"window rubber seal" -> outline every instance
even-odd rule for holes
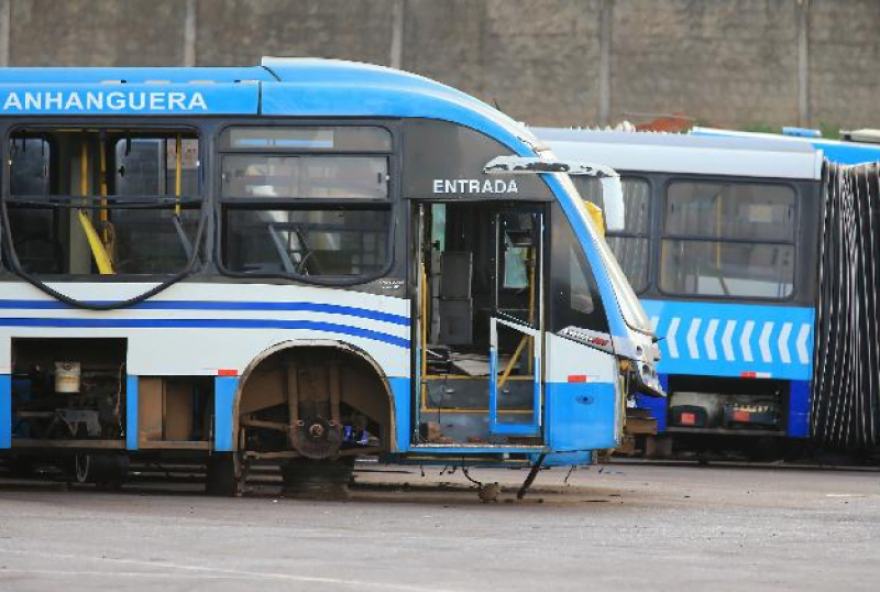
[[[195,273],[199,264],[199,253],[204,236],[207,222],[211,209],[206,201],[201,202],[199,224],[192,245],[192,254],[183,270],[175,274],[146,291],[134,297],[124,300],[108,302],[96,302],[80,300],[59,292],[37,277],[23,270],[14,247],[7,206],[7,196],[3,195],[0,199],[0,214],[2,214],[2,244],[9,256],[10,269],[13,273],[45,294],[74,308],[97,311],[107,311],[128,308],[141,303],[163,292],[172,286],[189,277]]]

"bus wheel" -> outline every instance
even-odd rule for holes
[[[297,459],[289,461],[282,467],[282,472],[285,496],[303,499],[345,500],[350,497],[348,487],[352,477],[354,465],[354,458],[351,457],[332,461],[324,460],[318,461],[307,459]]]
[[[75,457],[74,465],[76,483],[91,483],[105,488],[118,489],[127,480],[129,465],[129,458],[125,455],[82,453],[78,453]]]
[[[206,481],[206,493],[213,496],[226,497],[239,497],[243,491],[243,471],[241,457],[239,453],[215,453],[208,459]]]

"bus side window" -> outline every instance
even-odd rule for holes
[[[568,220],[557,203],[553,204],[551,220],[551,269],[550,273],[551,293],[551,330],[557,332],[569,327],[575,327],[605,333],[609,332],[607,318],[599,290],[590,266]]]
[[[681,181],[673,181],[668,187],[665,202],[659,287],[664,293],[722,297],[784,299],[793,296],[796,250],[796,218],[797,194],[793,187],[785,184],[717,181]]]
[[[609,231],[606,235],[607,242],[636,293],[644,292],[648,286],[650,258],[649,247],[650,193],[652,188],[646,179],[636,177],[626,176],[621,179],[624,194],[625,212],[624,229],[620,231]],[[601,183],[596,177],[572,176],[572,180],[584,200],[604,208]]]
[[[48,195],[50,190],[49,181],[49,168],[51,149],[49,142],[42,138],[30,138],[17,138],[10,140],[11,168],[10,186],[12,195],[41,196]]]
[[[391,264],[392,208],[389,178],[390,132],[380,128],[340,127],[304,128],[230,128],[221,135],[221,234],[223,238],[221,264],[227,271],[237,274],[334,277],[344,281],[377,277]],[[285,150],[310,152],[283,154]],[[366,152],[374,154],[350,154],[346,152]]]
[[[110,193],[111,197],[130,198],[173,198],[191,202],[199,196],[198,169],[198,140],[190,135],[142,135],[117,139],[113,148],[115,160],[115,172]],[[132,209],[121,208],[111,212],[110,217],[114,232],[114,260],[117,273],[144,274],[157,274],[172,273],[184,268],[189,259],[200,213],[196,208]],[[176,153],[180,145],[180,156]]]
[[[115,147],[116,161],[115,195],[124,196],[175,196],[177,191],[177,143],[175,138],[135,138],[118,140]],[[181,139],[181,181],[180,192],[182,196],[191,197],[198,195],[198,139]]]
[[[12,239],[12,253],[6,252],[7,264],[29,274],[76,276],[126,274],[167,274],[181,272],[192,258],[201,209],[198,182],[198,141],[191,132],[137,130],[49,129],[19,131],[10,138],[10,193],[7,200],[8,232]]]
[[[63,267],[63,250],[57,238],[52,211],[47,209],[26,211],[10,207],[8,211],[10,226],[17,229],[14,235],[14,246],[20,263],[26,271],[40,273],[60,273]],[[34,197],[50,195],[50,164],[52,156],[51,144],[44,138],[38,137],[26,137],[10,139],[10,189],[12,195]]]

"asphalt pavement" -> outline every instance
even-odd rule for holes
[[[419,467],[362,467],[349,502],[285,499],[266,486],[241,499],[210,498],[194,492],[195,488],[136,485],[117,492],[0,480],[0,591],[90,591],[301,590],[531,592],[566,590],[693,590],[710,591],[817,590],[876,591],[880,585],[880,473],[870,472],[618,464],[575,471],[546,470],[523,501],[515,501],[515,488],[525,477],[524,471],[476,470],[469,476],[481,482],[499,482],[503,488],[497,503],[481,503],[460,470],[451,475],[426,468],[424,478]]]

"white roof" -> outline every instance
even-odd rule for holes
[[[550,147],[558,158],[568,160],[582,160],[604,164],[622,172],[650,172],[812,180],[821,179],[823,152],[806,143],[795,143],[762,138],[715,137],[699,137],[683,134],[560,129],[556,128],[531,128],[539,139]]]

